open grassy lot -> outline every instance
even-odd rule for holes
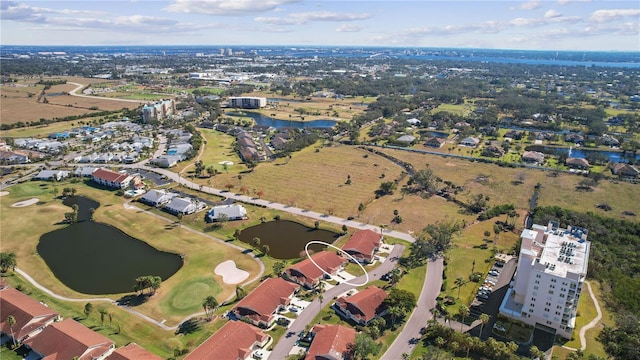
[[[220,173],[225,174],[237,174],[246,171],[247,167],[243,164],[238,154],[234,149],[235,137],[216,130],[206,129],[198,129],[205,140],[206,144],[199,159],[201,160],[206,168],[211,166]],[[184,176],[194,175],[194,167],[195,159],[190,161],[180,163],[172,170],[176,172],[183,172]],[[207,184],[207,180],[214,180],[211,178],[196,180],[201,183]],[[230,161],[234,164],[225,166],[219,162]],[[207,176],[206,171],[202,176]],[[238,184],[237,179],[234,184]],[[187,168],[186,172],[182,171]]]
[[[260,271],[258,263],[239,250],[224,245],[219,242],[186,230],[181,227],[166,226],[167,222],[151,215],[123,209],[123,199],[108,191],[99,190],[80,183],[56,185],[60,190],[62,186],[71,186],[78,189],[78,194],[92,198],[101,203],[95,214],[95,220],[116,226],[129,235],[142,240],[158,249],[175,253],[184,254],[184,266],[172,277],[164,280],[157,294],[135,309],[157,320],[165,319],[167,325],[177,324],[184,316],[201,310],[200,298],[196,301],[192,299],[199,290],[215,296],[221,303],[235,292],[235,285],[225,285],[213,271],[216,265],[225,260],[234,260],[238,267],[250,273],[250,279]],[[10,195],[1,197],[2,223],[2,243],[3,251],[14,251],[17,255],[19,267],[34,277],[39,283],[61,295],[80,298],[87,297],[68,288],[55,278],[35,249],[40,235],[65,225],[56,225],[69,209],[58,200],[54,200],[51,191],[54,185],[40,182],[31,182],[10,188]],[[17,208],[10,207],[14,202],[26,199],[37,196],[42,202],[29,207]],[[109,296],[116,299],[125,294],[114,294]],[[38,218],[38,226],[32,226],[34,218]]]
[[[75,127],[80,126],[79,121],[83,121],[86,124],[103,117],[88,117],[83,119],[59,122],[43,125],[22,127],[3,131],[0,131],[0,137],[12,137],[16,138],[25,137],[46,137],[51,133],[68,131]]]

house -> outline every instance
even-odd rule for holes
[[[478,138],[468,137],[466,138],[465,138],[460,141],[460,145],[465,146],[472,147],[476,147],[480,142],[480,140]]]
[[[625,163],[617,163],[612,165],[611,169],[613,174],[616,175],[623,177],[634,178],[638,177],[640,173],[638,169],[629,164]]]
[[[94,171],[91,175],[92,181],[103,186],[110,188],[119,189],[123,189],[129,186],[130,183],[133,179],[133,177],[127,173],[121,173],[101,168]]]
[[[304,360],[324,360],[328,359],[343,360],[350,358],[346,355],[349,353],[351,345],[355,340],[356,331],[352,328],[340,325],[331,325],[317,324],[312,328],[311,332],[313,340]]]
[[[269,327],[275,319],[275,313],[289,305],[291,298],[299,286],[287,281],[282,278],[269,278],[263,282],[252,292],[238,303],[231,311],[237,317],[245,320],[254,325],[265,328]]]
[[[241,321],[228,321],[226,324],[185,357],[185,360],[202,360],[206,359],[225,360],[242,360],[251,359],[252,353],[256,350],[262,348],[267,344],[270,337],[262,332],[260,329]]]
[[[214,222],[220,220],[222,216],[226,220],[242,220],[247,219],[247,212],[245,208],[241,205],[235,204],[230,205],[225,205],[215,206],[211,208],[208,212],[205,217],[205,221],[210,222]]]
[[[523,132],[515,130],[511,130],[507,132],[504,135],[505,138],[508,138],[516,140],[521,140],[523,136]]]
[[[542,164],[544,161],[544,154],[540,152],[532,151],[525,151],[522,156],[522,160],[526,163],[537,164]]]
[[[55,311],[14,288],[8,287],[4,287],[0,292],[0,331],[4,334],[11,336],[12,331],[17,342],[23,342],[26,338],[30,338],[38,334],[47,326],[60,319],[60,315]],[[7,322],[7,316],[13,316],[15,323],[11,328]]]
[[[158,207],[166,204],[170,202],[173,197],[177,196],[177,194],[171,193],[163,189],[159,190],[153,189],[143,195],[139,200],[141,202],[151,206]]]
[[[327,274],[334,275],[343,268],[347,261],[346,259],[331,251],[323,251],[312,255],[310,259],[308,258],[287,268],[283,275],[286,279],[294,282],[308,289],[311,289],[317,286],[322,278]]]
[[[416,125],[420,124],[422,122],[419,119],[415,118],[406,119],[408,120],[406,121],[410,124],[415,126]]]
[[[487,146],[483,149],[482,154],[483,156],[492,157],[500,157],[504,155],[504,150],[500,147],[494,145],[490,145],[488,146]]]
[[[160,156],[155,158],[151,160],[151,163],[159,167],[164,168],[169,168],[175,166],[178,162],[182,160],[181,156],[177,155],[166,155],[164,156]]]
[[[580,144],[584,143],[584,136],[581,135],[576,133],[568,133],[564,135],[564,140],[567,142],[572,142],[576,144]]]
[[[57,181],[59,181],[69,176],[69,171],[55,170],[43,170],[33,177],[34,180]]]
[[[446,140],[442,138],[436,137],[432,137],[425,141],[425,146],[429,147],[438,148],[442,147],[445,144]]]
[[[334,306],[334,308],[338,314],[359,324],[365,326],[376,318],[386,315],[387,309],[383,302],[389,296],[383,290],[375,286],[371,286],[353,295],[338,298]]]
[[[589,161],[583,158],[570,158],[572,157],[565,159],[565,165],[571,168],[585,170],[589,168]]]
[[[288,140],[281,134],[276,134],[271,140],[271,142],[270,142],[274,149],[278,149],[279,150],[283,149],[285,145],[289,140]]]
[[[259,160],[260,156],[256,149],[252,147],[241,147],[240,150],[240,154],[242,158],[244,161],[248,161]]]
[[[193,202],[191,198],[184,198],[175,196],[177,197],[170,198],[172,199],[163,207],[166,211],[175,215],[179,214],[186,215],[194,213],[198,210],[198,205]]]
[[[66,360],[75,358],[79,360],[97,360],[104,359],[114,351],[115,347],[115,342],[100,334],[93,331],[72,319],[66,319],[43,328],[45,329],[35,337],[26,339],[23,343],[27,346],[34,352],[41,356],[43,360]]]
[[[89,177],[99,168],[86,166],[81,166],[76,168],[73,174],[77,177]]]
[[[371,230],[356,230],[342,248],[341,249],[362,263],[369,263],[373,262],[374,253],[377,251],[382,243],[383,235]]]
[[[129,343],[128,345],[119,348],[114,351],[111,355],[107,356],[105,360],[162,360],[162,358],[146,350],[135,343]]]
[[[28,156],[14,152],[10,151],[0,151],[0,163],[3,164],[7,165],[16,164],[22,164],[30,162]]]
[[[414,142],[416,138],[415,136],[409,135],[402,135],[396,139],[396,143],[397,142],[405,144],[410,144]]]
[[[620,144],[619,140],[607,134],[604,134],[600,139],[603,145],[611,146],[612,147],[616,147],[620,146]]]

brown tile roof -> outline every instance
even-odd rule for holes
[[[98,333],[91,330],[72,319],[67,319],[46,327],[43,331],[33,338],[27,339],[24,343],[39,354],[43,355],[43,360],[68,360],[77,356],[79,360],[90,360],[104,355],[110,353],[115,345],[113,341]]]
[[[349,344],[354,342],[356,333],[355,329],[339,325],[315,325],[311,332],[316,334],[304,360],[342,359],[347,358],[343,355],[349,351]]]
[[[316,282],[324,275],[323,271],[321,269],[330,274],[334,274],[347,260],[331,251],[323,251],[312,255],[312,258],[315,264],[308,258],[298,263],[293,265],[286,271],[288,276],[293,279],[297,279],[300,284],[312,284]]]
[[[587,168],[589,167],[589,163],[586,159],[582,158],[567,158],[564,163],[568,166]]]
[[[612,171],[613,173],[618,175],[633,176],[637,176],[639,173],[638,169],[637,169],[631,165],[626,163],[617,163],[612,166]]]
[[[107,181],[111,182],[120,183],[126,180],[130,175],[125,173],[121,173],[115,172],[105,169],[99,168],[92,173],[92,177],[101,179]]]
[[[116,349],[112,354],[108,356],[105,360],[162,360],[162,358],[146,350],[135,343],[131,343],[123,347]]]
[[[290,297],[299,286],[280,278],[269,278],[263,282],[253,291],[238,303],[233,310],[237,310],[240,316],[246,316],[255,321],[263,321],[268,323],[279,305],[288,305]]]
[[[13,328],[13,332],[16,339],[22,341],[24,337],[41,327],[53,321],[60,316],[59,314],[36,300],[11,287],[7,287],[0,291],[0,330],[5,333],[10,334],[11,330],[6,320],[9,315],[13,316],[16,322]]]
[[[337,304],[343,309],[348,311],[357,318],[367,322],[372,320],[384,310],[380,307],[388,295],[383,290],[375,286],[371,286],[349,297],[342,297],[337,300]]]
[[[252,346],[256,343],[261,344],[267,340],[268,336],[263,333],[260,329],[241,321],[229,321],[221,328],[193,351],[185,357],[185,360],[206,360],[210,359],[221,360],[231,360],[244,359],[250,354]]]
[[[345,251],[360,253],[367,258],[370,259],[372,258],[375,248],[379,247],[382,241],[382,235],[374,231],[370,230],[356,230],[352,235],[345,245],[341,248]]]

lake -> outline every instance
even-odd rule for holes
[[[140,240],[132,237],[112,226],[90,221],[90,209],[100,207],[99,203],[83,196],[68,197],[63,203],[70,207],[74,204],[79,205],[78,222],[42,235],[37,246],[37,251],[56,277],[71,289],[86,294],[111,294],[132,292],[136,277],[148,275],[160,276],[163,281],[175,274],[183,265],[181,255],[160,251]]]
[[[251,112],[244,112],[240,113],[236,112],[228,112],[226,115],[240,117],[250,117],[255,121],[256,125],[263,126],[269,126],[276,129],[289,127],[290,128],[330,128],[336,125],[337,121],[328,119],[324,120],[302,121],[286,120],[276,119],[259,113]]]
[[[305,245],[311,241],[322,241],[331,244],[341,235],[331,231],[320,229],[314,229],[293,221],[283,220],[278,220],[259,224],[245,229],[241,231],[239,239],[253,247],[252,240],[257,237],[260,239],[260,248],[263,245],[269,245],[270,249],[268,255],[277,259],[293,259],[306,256],[304,252]],[[315,252],[322,251],[324,247],[319,244],[314,244],[309,246],[310,250]]]
[[[640,153],[632,154],[634,153],[626,153],[622,151],[615,151],[593,150],[578,148],[555,147],[542,145],[531,145],[526,147],[527,150],[542,152],[546,154],[552,154],[556,155],[565,154],[569,157],[580,158],[585,158],[589,157],[589,154],[598,154],[607,158],[609,162],[617,163],[622,162],[636,162],[640,160]]]

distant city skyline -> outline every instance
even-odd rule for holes
[[[0,40],[3,45],[214,45],[227,46],[258,45],[381,46],[471,48],[539,50],[616,51],[640,51],[640,7],[638,1],[543,0],[523,1],[442,1],[420,0],[388,1],[346,0],[341,1],[263,0],[193,0],[39,1],[0,1]]]

